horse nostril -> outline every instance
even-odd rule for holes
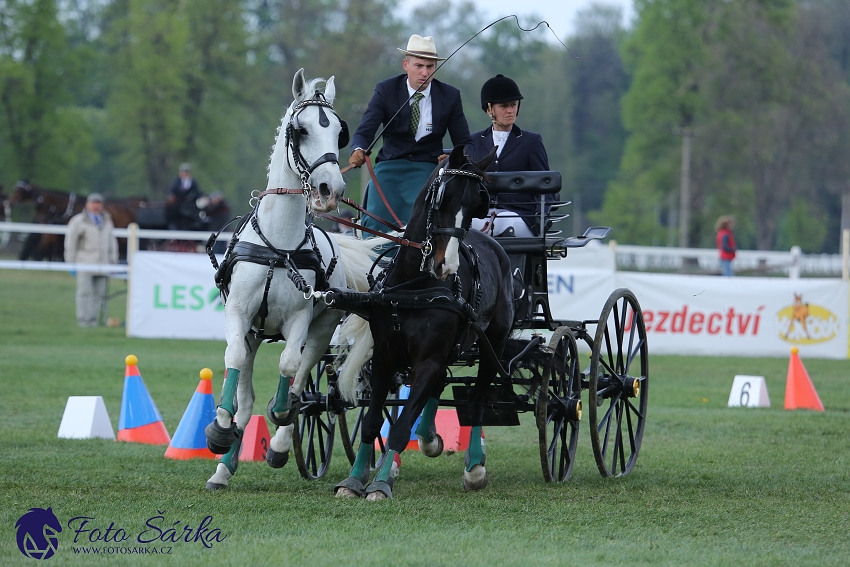
[[[321,183],[319,186],[319,192],[322,197],[326,198],[330,196],[331,194],[330,188],[328,187],[327,183]]]

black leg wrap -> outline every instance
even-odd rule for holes
[[[359,479],[349,476],[344,480],[336,485],[333,490],[335,495],[341,488],[346,488],[357,494],[358,496],[363,497],[365,496],[365,492],[363,483]]]
[[[288,461],[289,455],[288,451],[284,453],[279,453],[275,451],[270,447],[266,451],[266,461],[269,466],[273,468],[278,469],[284,467]]]
[[[213,420],[204,430],[207,441],[207,446],[212,453],[217,454],[226,454],[230,448],[239,438],[241,434],[238,430],[235,422],[232,423],[230,428],[225,429],[218,425],[217,420]]]
[[[269,402],[267,406],[267,415],[272,423],[278,426],[284,426],[293,424],[299,413],[301,403],[300,398],[290,393],[290,408],[286,416],[281,419],[275,416],[273,409],[277,402],[277,396],[273,397]]]

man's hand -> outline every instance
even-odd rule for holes
[[[349,159],[349,163],[350,167],[354,168],[358,168],[365,164],[367,157],[363,149],[356,149],[351,155]]]
[[[448,155],[450,154],[441,154],[438,159],[438,163],[451,156]]]

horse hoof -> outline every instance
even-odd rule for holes
[[[488,484],[488,476],[485,467],[481,465],[475,465],[471,471],[465,472],[462,478],[462,482],[465,493],[466,492],[483,490]]]
[[[290,408],[286,413],[278,412],[274,412],[273,409],[277,402],[277,396],[275,395],[269,402],[267,406],[267,416],[272,423],[277,426],[285,426],[293,424],[300,410],[300,397],[292,396],[290,400]]]
[[[361,497],[365,494],[363,483],[359,479],[349,476],[334,487],[334,497],[348,498]]]
[[[227,488],[229,486],[226,484],[222,484],[214,482],[208,481],[206,484],[206,489],[211,491],[215,491]]]
[[[440,456],[444,449],[444,444],[440,434],[435,434],[434,439],[429,442],[422,437],[418,437],[418,445],[421,453],[428,457],[434,458]]]
[[[235,422],[232,422],[230,428],[226,429],[217,424],[217,420],[213,420],[204,430],[209,450],[215,454],[226,454],[230,448],[239,438],[239,433]]]
[[[369,501],[375,501],[387,499],[392,499],[392,486],[386,482],[378,480],[373,480],[366,489],[366,499]]]
[[[278,469],[284,467],[288,461],[289,456],[289,452],[279,453],[275,451],[270,447],[266,450],[266,461],[269,466],[273,468]]]
[[[335,491],[334,496],[337,498],[356,499],[361,497],[361,495],[352,490],[342,487]]]

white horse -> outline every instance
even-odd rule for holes
[[[338,161],[338,151],[349,143],[347,125],[332,109],[335,89],[333,76],[325,84],[324,94],[316,90],[323,78],[305,82],[302,68],[293,76],[293,102],[282,119],[270,161],[267,190],[253,196],[254,211],[241,222],[216,278],[226,294],[225,308],[226,324],[225,378],[215,420],[205,429],[209,449],[224,456],[206,486],[210,489],[224,488],[237,469],[243,431],[251,417],[255,398],[252,382],[253,365],[257,350],[264,338],[282,338],[287,342],[279,361],[280,384],[268,407],[268,416],[278,427],[265,457],[269,465],[278,469],[287,463],[299,400],[311,371],[327,348],[342,313],[327,308],[323,302],[313,301],[323,287],[347,287],[361,291],[369,290],[366,275],[371,265],[373,243],[339,235],[332,237],[312,226],[312,210],[326,211],[336,208],[345,188]]]

